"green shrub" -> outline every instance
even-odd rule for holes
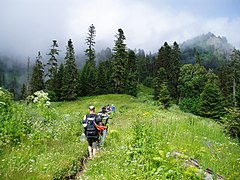
[[[193,113],[193,114],[197,115],[199,114],[198,110],[199,98],[184,98],[180,101],[179,105],[180,109],[185,112]]]
[[[240,142],[240,110],[236,108],[231,108],[233,109],[228,109],[228,113],[223,119],[224,124],[227,135],[228,133],[231,137],[235,138],[238,138]]]

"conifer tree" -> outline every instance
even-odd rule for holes
[[[214,74],[211,72],[210,71],[207,75],[208,79],[203,91],[200,95],[199,106],[199,114],[204,117],[216,119],[220,119],[221,115],[222,117],[224,112],[223,103],[223,97],[220,90],[219,85],[218,77]]]
[[[64,77],[65,75],[64,64],[61,63],[59,68],[57,72],[56,79],[55,89],[56,101],[63,100],[62,96],[63,98],[64,96]]]
[[[124,33],[122,29],[118,29],[118,33],[114,36],[116,37],[115,44],[113,50],[113,66],[112,73],[113,87],[113,91],[116,93],[122,94],[126,92],[126,87],[127,81],[126,83],[127,77],[127,68],[128,60],[127,56],[126,45],[124,42],[125,38],[126,40]]]
[[[171,66],[169,66],[168,77],[169,91],[171,95],[176,101],[177,103],[179,96],[179,92],[178,88],[179,84],[180,66],[180,54],[181,54],[179,46],[176,42],[174,42],[172,50],[170,62],[171,62]]]
[[[198,107],[200,95],[202,92],[204,88],[206,81],[206,76],[207,70],[202,66],[198,64],[193,65],[191,64],[185,64],[180,68],[179,87],[180,97],[179,101],[179,105],[182,110],[186,112],[189,112],[194,114],[198,114]]]
[[[97,92],[95,93],[100,94],[107,94],[112,92],[111,89],[111,77],[110,79],[111,73],[111,65],[110,60],[105,60],[107,61],[100,61],[99,64],[97,71]]]
[[[144,82],[145,78],[148,76],[148,72],[146,59],[145,54],[143,50],[139,49],[137,55],[136,53],[137,60],[137,64],[136,62],[138,77],[138,82],[142,82],[140,83]]]
[[[96,68],[94,68],[90,62],[86,62],[81,72],[80,79],[80,85],[81,83],[80,92],[81,90],[80,95],[83,96],[91,96],[96,94],[97,89],[96,77],[97,73]]]
[[[173,48],[170,47],[166,41],[163,46],[159,49],[158,56],[156,63],[156,71],[157,73],[160,68],[164,68],[166,72],[166,82],[167,82],[170,94],[175,100],[177,102],[179,96],[178,89],[179,82],[180,64],[180,50],[178,44],[175,42],[174,41]]]
[[[136,56],[134,52],[135,51],[129,50],[128,55],[128,59],[127,63],[128,61],[127,68],[128,71],[127,76],[127,86],[126,93],[133,96],[137,96],[137,71],[136,60]]]
[[[86,39],[85,40],[88,47],[85,51],[85,53],[87,57],[87,62],[91,63],[91,64],[94,68],[96,64],[95,59],[96,58],[95,53],[94,44],[95,46],[95,41],[96,31],[94,26],[93,24],[89,27],[88,31],[89,31],[87,35],[88,35]]]
[[[55,87],[56,83],[56,77],[57,73],[58,63],[56,56],[57,55],[59,55],[59,50],[57,49],[58,45],[57,40],[53,40],[53,44],[51,46],[50,52],[46,55],[50,56],[50,57],[47,63],[48,68],[48,72],[46,76],[48,76],[48,79],[46,83],[46,88],[49,90],[47,91],[51,91],[55,92],[56,91]]]
[[[159,97],[159,101],[161,105],[164,105],[162,106],[166,109],[170,107],[172,98],[171,97],[169,92],[168,87],[166,82],[164,82],[159,86],[161,86],[160,88]]]
[[[154,79],[154,99],[157,100],[159,99],[159,95],[161,90],[161,84],[162,84],[167,81],[167,76],[166,72],[164,68],[160,68],[157,73],[157,75]]]
[[[231,57],[231,61],[230,66],[231,72],[230,76],[232,81],[233,102],[233,106],[237,106],[236,95],[236,88],[240,82],[240,77],[239,79],[240,75],[240,51],[235,49],[234,48],[233,53]]]
[[[39,50],[38,55],[36,58],[36,61],[34,66],[33,69],[31,78],[30,83],[31,94],[35,92],[40,90],[44,90],[44,69],[43,65],[42,58],[40,51]]]
[[[94,49],[96,32],[95,28],[92,23],[92,25],[89,27],[88,32],[89,30],[88,35],[86,39],[86,43],[88,46],[88,47],[85,51],[85,52],[87,59],[85,64],[82,70],[80,77],[80,85],[81,83],[80,92],[81,90],[80,95],[84,96],[91,95],[95,95],[97,90],[96,88],[97,88],[96,66],[95,57],[95,51]]]
[[[28,95],[27,92],[27,88],[25,84],[23,84],[21,89],[21,93],[20,98],[21,100],[25,100],[26,99]]]
[[[75,60],[75,54],[73,44],[71,39],[69,39],[68,42],[68,44],[66,48],[65,64],[65,68],[63,80],[63,84],[62,93],[63,93],[61,99],[64,100],[72,100],[76,99],[77,95],[78,81],[78,72]]]

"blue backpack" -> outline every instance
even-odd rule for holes
[[[99,117],[97,115],[93,114],[88,114],[87,116],[86,114],[86,119],[84,120],[85,122],[83,123],[87,123],[87,126],[85,128],[85,134],[87,138],[98,138],[98,131],[96,127],[95,126],[95,122],[97,125],[100,121],[101,123],[101,117],[99,120]]]

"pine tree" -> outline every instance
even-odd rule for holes
[[[157,100],[159,99],[159,95],[161,90],[161,84],[162,84],[167,81],[167,76],[166,72],[164,68],[160,68],[157,73],[157,75],[154,79],[154,99]]]
[[[55,89],[56,101],[63,100],[63,98],[61,98],[65,96],[64,93],[64,78],[65,72],[64,65],[61,63],[59,68],[57,72],[56,79]]]
[[[136,56],[134,52],[135,51],[129,50],[128,55],[128,62],[127,67],[128,71],[127,76],[127,85],[126,94],[132,95],[133,96],[137,96],[137,71],[136,60]]]
[[[180,67],[180,54],[181,54],[179,46],[176,42],[174,42],[172,50],[171,57],[170,62],[171,60],[171,66],[169,68],[168,75],[169,91],[171,95],[171,97],[177,101],[175,102],[178,102],[179,94],[178,86],[179,86]]]
[[[204,117],[216,119],[220,119],[221,115],[222,117],[224,113],[223,102],[223,97],[221,93],[221,91],[219,87],[218,77],[214,74],[211,72],[210,71],[207,75],[208,79],[203,91],[200,95],[199,107],[199,111],[200,115]]]
[[[118,29],[118,33],[115,35],[116,39],[115,41],[115,45],[113,49],[113,65],[112,74],[113,86],[113,90],[115,93],[124,94],[126,91],[126,87],[127,81],[126,83],[127,77],[127,67],[128,61],[127,57],[126,44],[124,44],[124,40],[126,39],[124,33],[122,29]]]
[[[94,68],[96,64],[95,59],[96,58],[95,53],[94,44],[95,46],[95,41],[96,31],[94,26],[93,24],[89,27],[88,32],[89,30],[87,38],[85,39],[86,41],[86,45],[87,43],[88,47],[85,51],[85,53],[87,57],[87,62],[91,63]]]
[[[156,71],[157,73],[160,68],[164,68],[166,72],[166,81],[168,85],[169,91],[172,98],[177,102],[179,96],[178,89],[179,82],[180,64],[180,50],[178,44],[175,42],[174,41],[173,48],[170,47],[166,41],[163,46],[159,49],[157,61],[156,59],[156,66],[155,73]]]
[[[97,88],[96,78],[97,74],[96,68],[94,68],[90,62],[86,62],[81,72],[80,79],[80,85],[81,83],[80,92],[81,90],[80,95],[83,96],[91,96],[96,94]]]
[[[92,25],[89,27],[88,32],[89,30],[88,35],[86,39],[86,43],[88,46],[88,47],[85,51],[87,58],[86,62],[82,70],[80,77],[80,85],[81,83],[80,91],[80,95],[85,96],[89,95],[87,96],[95,95],[97,90],[97,77],[96,70],[97,72],[95,58],[96,58],[95,53],[94,47],[95,43],[94,38],[95,40],[96,33],[95,28],[92,23]]]
[[[240,109],[240,83],[237,87],[236,92],[236,99],[237,105]]]
[[[233,102],[233,106],[237,106],[236,95],[236,88],[240,82],[240,77],[239,79],[240,75],[240,51],[235,49],[234,48],[233,53],[231,57],[231,61],[230,66],[231,72],[230,76],[232,81]]]
[[[26,99],[28,95],[27,92],[27,88],[25,84],[23,84],[21,89],[21,93],[20,98],[21,100],[25,100]]]
[[[56,77],[57,73],[58,63],[56,56],[57,55],[59,55],[59,50],[57,49],[58,45],[57,40],[53,40],[53,44],[51,46],[50,52],[46,55],[50,56],[50,57],[47,63],[48,68],[48,72],[46,76],[48,76],[48,80],[47,80],[46,84],[48,91],[52,91],[54,92],[56,91],[55,87],[56,83]]]
[[[97,71],[97,92],[95,93],[100,94],[107,94],[112,92],[111,89],[111,64],[110,60],[105,60],[107,61],[100,61],[99,64]]]
[[[63,80],[62,95],[61,99],[64,100],[72,100],[76,99],[77,95],[78,81],[78,72],[75,60],[75,54],[73,44],[71,40],[72,39],[69,39],[68,44],[66,48],[65,64],[65,68]]]
[[[201,94],[203,90],[207,80],[206,78],[207,70],[202,66],[198,64],[193,65],[191,64],[185,64],[180,68],[179,87],[180,97],[179,102],[179,106],[183,111],[192,113],[198,115],[198,107],[200,95]]]
[[[162,104],[165,109],[169,108],[171,104],[171,101],[172,99],[168,90],[168,87],[166,82],[164,82],[159,86],[161,86],[160,89],[159,96],[159,100],[160,104]]]
[[[31,78],[30,83],[30,90],[31,94],[32,94],[37,91],[42,90],[44,90],[44,69],[42,61],[42,57],[40,52],[39,50],[38,55],[36,58],[36,61],[34,66],[33,69]]]

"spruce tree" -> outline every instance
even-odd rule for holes
[[[231,61],[230,66],[231,72],[230,76],[232,81],[232,86],[233,102],[233,106],[237,106],[236,95],[236,89],[238,85],[239,83],[240,85],[240,77],[239,79],[240,75],[240,51],[235,49],[234,49],[231,57]]]
[[[64,96],[64,73],[65,75],[64,65],[61,63],[59,68],[57,72],[56,79],[55,89],[56,101],[63,100],[62,96],[63,98]]]
[[[26,99],[28,95],[27,92],[27,88],[25,84],[23,84],[21,89],[21,93],[20,98],[21,100],[25,100]]]
[[[96,31],[94,26],[93,24],[89,27],[88,31],[89,31],[87,35],[88,35],[86,39],[85,40],[88,47],[85,51],[85,53],[87,57],[87,62],[91,63],[91,64],[94,68],[96,64],[95,59],[96,58],[95,53],[94,44],[95,46],[95,41]]]
[[[179,46],[176,42],[174,42],[172,50],[171,57],[170,62],[171,60],[171,66],[169,68],[168,82],[169,84],[169,91],[172,97],[178,102],[179,94],[178,86],[179,86],[180,67],[180,54],[181,54]]]
[[[207,70],[202,66],[198,64],[193,65],[191,64],[185,64],[180,68],[179,87],[180,97],[179,102],[179,106],[183,111],[188,112],[195,114],[198,114],[198,107],[200,95],[202,92],[204,88],[206,81],[207,81],[206,76]]]
[[[161,90],[161,84],[162,84],[167,81],[167,76],[166,72],[164,68],[160,68],[157,73],[157,75],[154,79],[154,99],[157,100],[159,99],[159,94]]]
[[[173,48],[170,47],[166,41],[163,46],[159,49],[158,56],[156,62],[156,68],[155,72],[159,72],[157,71],[161,68],[164,68],[166,72],[166,82],[167,82],[170,94],[175,100],[177,102],[179,96],[178,89],[179,82],[180,64],[180,50],[178,44],[175,42],[174,41]]]
[[[75,54],[73,44],[71,39],[69,39],[68,44],[66,48],[65,64],[65,68],[63,80],[63,84],[62,93],[63,93],[61,99],[64,100],[72,100],[76,99],[77,95],[78,81],[78,72],[75,60]]]
[[[48,71],[46,75],[48,78],[47,82],[46,83],[46,87],[48,91],[52,91],[54,92],[56,91],[55,87],[56,83],[56,77],[57,73],[58,63],[56,56],[59,55],[59,50],[57,49],[58,45],[57,40],[53,40],[53,44],[51,46],[50,52],[46,55],[50,56],[50,57],[47,63],[48,69]]]
[[[160,85],[159,100],[160,104],[163,105],[164,108],[166,109],[170,107],[172,98],[171,99],[170,93],[168,89],[167,83],[165,82],[164,82]]]
[[[222,117],[224,113],[223,102],[223,97],[221,91],[219,87],[219,83],[218,78],[216,75],[211,72],[209,72],[207,76],[208,78],[208,80],[205,86],[203,91],[200,95],[199,106],[199,114],[204,117],[215,119],[220,119],[220,117]]]
[[[89,27],[88,32],[89,30],[88,35],[86,39],[86,43],[88,46],[89,47],[85,50],[85,54],[87,58],[86,62],[82,70],[80,77],[80,85],[81,83],[80,91],[79,95],[86,96],[95,95],[97,90],[97,84],[96,65],[95,58],[96,58],[94,49],[96,32],[95,28],[92,23],[92,25]]]
[[[112,92],[111,89],[111,77],[110,79],[111,73],[111,65],[110,60],[105,60],[107,61],[100,61],[99,64],[97,71],[97,92],[95,93],[100,94],[107,94]]]
[[[113,65],[112,74],[113,86],[113,90],[115,93],[122,94],[126,93],[127,77],[127,68],[128,60],[126,48],[126,44],[124,42],[126,38],[122,29],[118,29],[118,33],[114,36],[116,37],[115,44],[113,50]]]
[[[136,56],[134,52],[135,51],[129,50],[128,55],[128,62],[127,67],[128,71],[127,76],[127,85],[126,94],[132,95],[133,96],[137,96],[137,71],[136,60]]]
[[[34,66],[33,69],[31,78],[30,83],[30,88],[31,94],[32,94],[37,91],[42,90],[44,90],[44,69],[43,65],[42,58],[40,51],[39,50],[38,55],[36,58],[36,61]]]

